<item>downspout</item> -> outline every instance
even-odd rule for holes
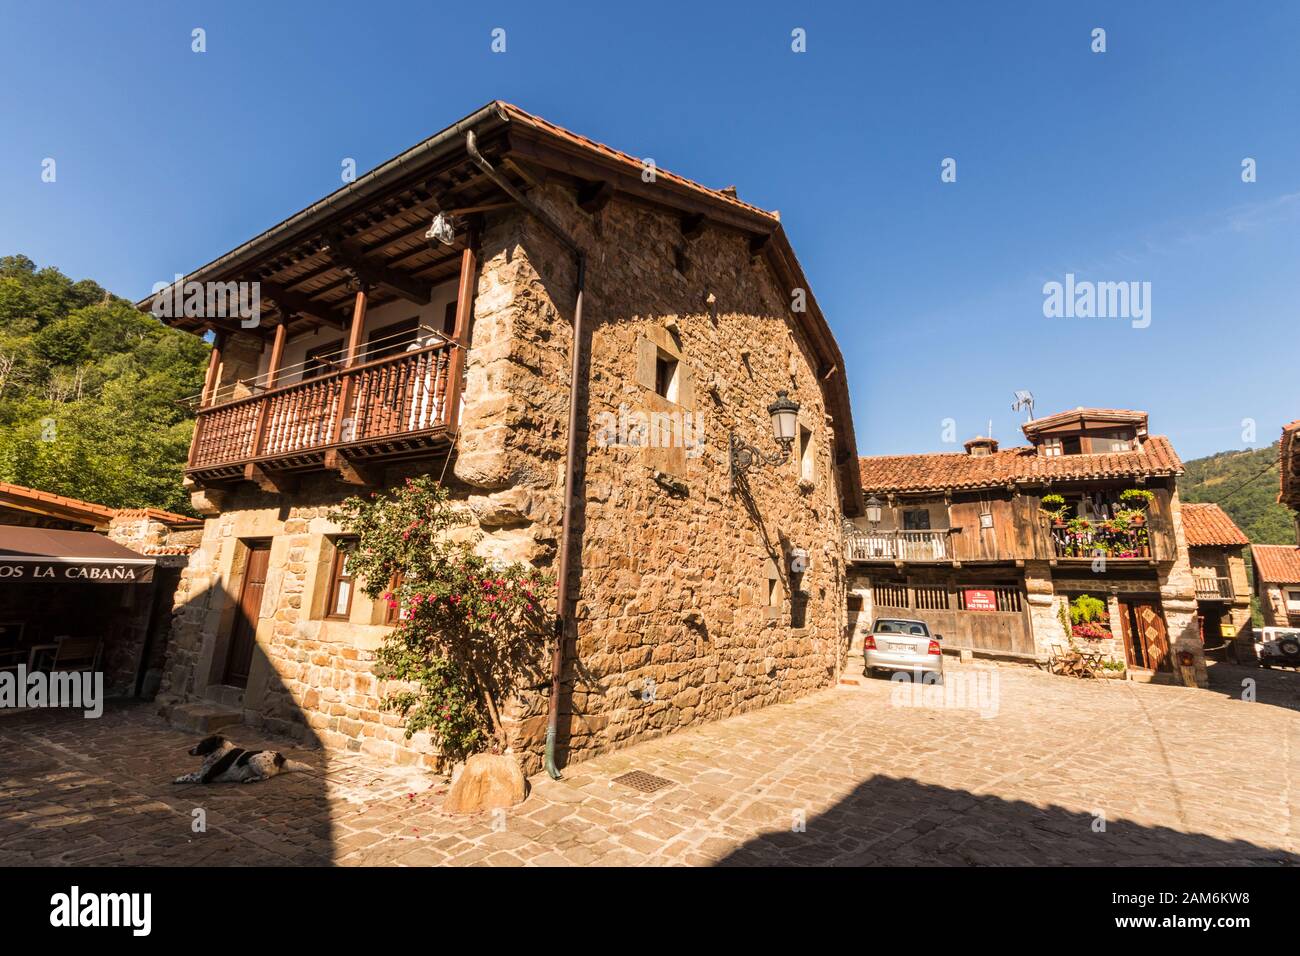
[[[574,504],[575,471],[578,454],[578,434],[579,390],[582,362],[583,308],[586,256],[581,247],[547,212],[529,199],[495,169],[477,150],[475,133],[471,130],[466,133],[466,145],[469,156],[490,179],[517,203],[534,216],[573,253],[576,265],[576,294],[572,330],[570,392],[561,538],[559,548],[553,650],[551,666],[551,685],[545,746],[545,768],[551,779],[560,779],[561,773],[555,762],[563,660],[568,627],[568,612],[571,591],[569,574]]]

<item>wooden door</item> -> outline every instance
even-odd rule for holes
[[[269,564],[270,542],[259,542],[250,545],[241,593],[229,645],[223,681],[225,685],[247,687],[253,652],[256,645],[256,629],[263,597]]]
[[[1152,670],[1171,670],[1169,647],[1166,626],[1158,603],[1149,601],[1136,601],[1133,606],[1137,637],[1146,661],[1145,666]]]

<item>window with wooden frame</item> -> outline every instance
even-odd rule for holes
[[[1047,438],[1042,445],[1042,454],[1046,457],[1057,457],[1062,455],[1062,443],[1060,438]]]
[[[350,557],[357,544],[356,539],[346,538],[334,539],[334,554],[331,569],[329,590],[325,618],[347,620],[350,615],[355,582],[348,566]]]
[[[801,479],[811,482],[815,476],[815,460],[812,430],[800,424],[798,429],[799,435],[799,463]]]
[[[903,514],[903,530],[914,531],[931,530],[930,515],[928,508],[919,509],[904,509]]]

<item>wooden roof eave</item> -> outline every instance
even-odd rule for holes
[[[464,149],[464,133],[473,128],[482,139],[505,125],[505,113],[498,102],[493,102],[386,162],[230,251],[185,275],[182,281],[229,281],[230,277],[256,271],[256,263],[270,261],[314,235],[343,229],[349,217],[426,179],[438,160],[454,156]],[[172,324],[202,327],[206,322],[178,317]],[[155,295],[150,295],[135,304],[141,311],[150,311]]]

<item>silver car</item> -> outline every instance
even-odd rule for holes
[[[890,672],[909,672],[924,682],[943,683],[943,656],[940,645],[941,635],[931,635],[926,622],[904,619],[883,618],[875,621],[871,633],[864,636],[865,669],[869,672],[876,670]]]

